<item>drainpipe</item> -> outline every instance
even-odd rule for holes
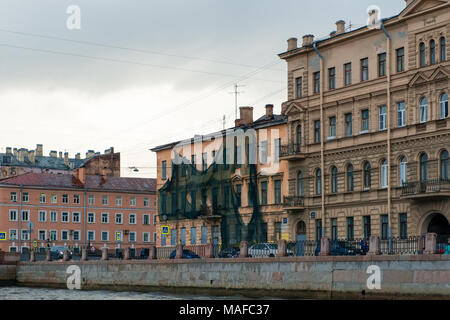
[[[24,186],[20,185],[19,200],[19,209],[18,216],[19,214],[19,219],[18,236],[17,234],[19,246],[18,249],[19,253],[21,253],[21,243],[22,219],[22,193],[23,187]]]
[[[388,203],[387,205],[388,223],[389,253],[391,252],[392,246],[392,224],[391,209],[392,203],[391,196],[392,198],[391,189],[391,94],[390,90],[391,86],[391,38],[384,25],[384,20],[381,20],[380,23],[381,28],[384,33],[386,37],[387,45],[386,55],[387,65],[387,122],[387,155],[388,169],[387,173],[388,191]]]
[[[321,237],[325,237],[325,224],[326,226],[325,217],[325,183],[324,148],[324,110],[323,106],[324,94],[324,58],[320,52],[317,48],[317,43],[316,40],[313,44],[313,48],[319,57],[320,59],[320,119],[321,141],[321,202],[322,232]]]
[[[86,226],[86,219],[87,221],[86,212],[86,188],[84,188],[84,192],[83,207],[83,219],[84,237],[84,249],[86,249],[86,233],[87,235]],[[83,248],[82,249],[83,251]]]

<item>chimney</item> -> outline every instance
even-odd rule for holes
[[[240,107],[240,124],[243,125],[247,125],[253,123],[253,107]]]
[[[16,147],[15,149],[14,147],[13,152],[14,157],[16,157],[17,159],[18,155],[18,151]]]
[[[62,159],[62,152],[59,152],[59,158]]]
[[[105,183],[107,179],[107,174],[106,167],[104,167],[101,171],[102,183]]]
[[[82,154],[78,153],[75,155],[75,159],[79,159],[77,160],[81,159],[81,155]]]
[[[336,35],[345,33],[345,21],[341,20],[340,20],[336,22]]]
[[[41,144],[37,144],[36,149],[36,156],[43,156],[43,145]]]
[[[332,31],[330,34],[330,38],[334,37],[336,35],[336,31]]]
[[[114,148],[112,147],[110,147],[110,149],[105,150],[105,154],[113,154],[114,152]]]
[[[28,153],[28,158],[31,163],[35,163],[35,150],[30,150]]]
[[[57,156],[57,151],[51,150],[53,151],[50,151],[49,155],[51,156],[49,157],[56,158]]]
[[[25,160],[25,156],[28,156],[28,150],[23,148],[20,148],[18,151],[18,159],[21,163],[22,162]]]
[[[304,36],[303,35],[303,40],[302,44],[303,48],[305,46],[312,45],[314,40],[314,35],[309,34]]]
[[[88,150],[88,152],[86,154],[86,159],[93,157],[95,154],[94,150]]]
[[[274,108],[273,104],[268,104],[265,106],[266,112],[266,117],[268,118],[272,118],[273,116],[273,108]]]
[[[72,174],[72,177],[84,186],[86,182],[86,178],[85,169],[86,168],[82,167],[74,170]]]
[[[68,152],[65,152],[64,155],[64,163],[67,167],[69,164]]]
[[[6,153],[8,154],[12,154],[12,148],[10,147],[6,147]]]
[[[288,44],[288,51],[294,50],[297,49],[298,45],[298,39],[296,38],[291,38],[287,40]]]

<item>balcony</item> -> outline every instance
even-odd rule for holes
[[[284,160],[297,159],[303,159],[305,158],[305,154],[306,153],[302,152],[301,144],[297,144],[291,143],[292,144],[285,145],[280,147],[280,159]]]
[[[284,196],[283,201],[283,207],[287,209],[304,209],[304,198],[299,196]]]
[[[402,187],[402,196],[410,198],[418,198],[437,197],[450,196],[450,179],[431,179],[431,180],[416,182],[411,182],[405,183]]]

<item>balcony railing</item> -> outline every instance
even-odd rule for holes
[[[402,195],[412,195],[429,193],[443,191],[450,191],[450,179],[432,179],[424,181],[416,182],[412,182],[404,183],[402,187]]]
[[[290,208],[295,207],[303,207],[304,205],[304,201],[303,197],[297,196],[285,196],[283,199],[283,206],[286,207]]]
[[[302,153],[301,148],[301,144],[297,144],[291,143],[292,144],[285,145],[280,147],[280,156],[283,157],[289,156],[298,155]]]

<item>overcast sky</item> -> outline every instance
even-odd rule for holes
[[[397,15],[405,6],[405,0],[323,0],[319,1],[287,0],[18,0],[0,0],[0,103],[3,119],[0,126],[0,150],[4,151],[6,146],[34,149],[37,143],[43,144],[45,155],[51,150],[68,151],[71,158],[79,151],[83,156],[90,149],[102,152],[112,146],[121,153],[122,176],[155,177],[156,156],[148,149],[159,145],[222,129],[224,114],[226,118],[226,127],[232,127],[234,120],[234,83],[245,86],[240,88],[239,105],[250,105],[254,107],[254,118],[261,116],[267,103],[275,104],[275,113],[281,112],[281,104],[286,98],[285,63],[276,55],[287,50],[287,38],[297,37],[300,44],[302,35],[311,33],[318,37],[327,36],[335,27],[335,21],[342,19],[358,28],[367,22],[366,8],[370,5],[379,5],[382,17]],[[67,21],[71,15],[65,12],[72,4],[80,7],[80,29],[67,29]],[[138,175],[129,170],[130,166],[139,167]]]

